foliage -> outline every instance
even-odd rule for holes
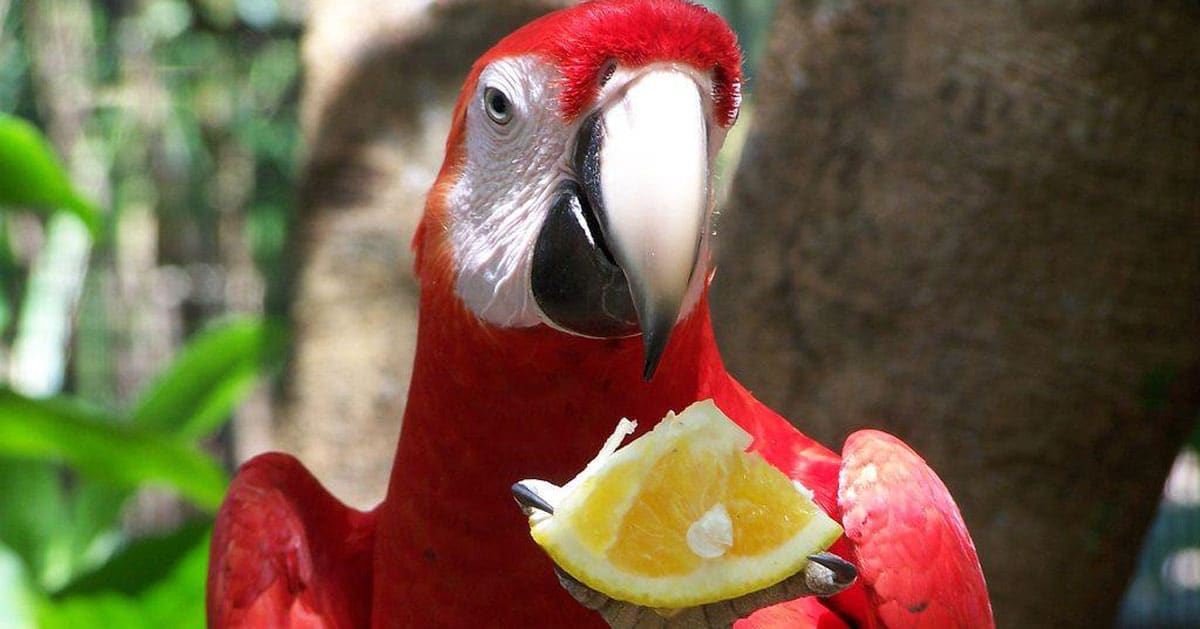
[[[286,338],[279,324],[240,316],[211,326],[199,333],[122,413],[70,395],[38,400],[0,387],[0,522],[0,625],[7,627],[153,627],[202,626],[208,535],[212,515],[225,490],[227,478],[221,463],[201,448],[201,441],[220,429],[266,368],[280,361]],[[31,124],[13,117],[0,115],[0,205],[74,213],[98,233],[101,213],[77,193],[48,143]],[[203,513],[171,534],[131,541],[121,529],[122,507],[147,485],[185,496]]]
[[[279,363],[283,337],[277,326],[240,318],[214,327],[197,336],[124,417],[71,399],[32,400],[9,391],[0,392],[0,489],[7,499],[0,501],[0,550],[19,558],[20,569],[14,577],[12,559],[0,559],[0,579],[21,583],[41,626],[182,626],[199,623],[206,558],[208,516],[166,537],[139,541],[112,555],[119,533],[120,508],[138,488],[150,483],[180,493],[211,515],[225,489],[226,478],[218,462],[198,448],[198,440],[213,433],[249,390],[248,384],[267,365]],[[76,474],[66,474],[52,463],[63,459]]]
[[[37,610],[39,625],[45,628],[110,627],[180,628],[204,626],[204,600],[201,594],[205,588],[207,571],[209,524],[202,522],[188,525],[169,535],[135,541],[99,569],[81,577],[55,596],[40,601]]]
[[[100,214],[97,208],[78,194],[71,183],[49,144],[35,127],[24,120],[0,113],[0,205],[37,208],[48,210],[63,209],[74,213],[89,229],[94,236],[100,233]]]
[[[219,465],[192,445],[168,435],[130,426],[105,413],[67,399],[34,400],[9,391],[0,391],[0,452],[9,457],[29,460],[64,461],[84,475],[121,488],[134,489],[145,483],[162,484],[175,489],[200,506],[211,509],[219,503],[224,487],[224,475]]]

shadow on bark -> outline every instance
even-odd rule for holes
[[[297,454],[335,493],[355,506],[368,507],[382,498],[401,421],[415,342],[417,292],[409,243],[440,162],[454,100],[473,61],[502,36],[552,7],[548,1],[433,3],[417,10],[397,3],[328,1],[313,4],[305,46],[306,88],[304,122],[309,154],[301,179],[297,223],[290,249],[293,260],[289,308],[294,328],[295,349],[278,402],[274,431],[278,447]]]
[[[853,429],[878,425],[911,442],[941,474],[961,505],[980,552],[1001,627],[1090,627],[1111,623],[1172,460],[1200,410],[1200,38],[1200,11],[1194,3],[1037,2],[961,3],[945,0],[823,2],[783,0],[757,88],[758,110],[721,227],[721,264],[712,298],[720,340],[731,370],[762,398],[820,440],[836,446]]]

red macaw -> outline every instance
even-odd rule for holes
[[[973,544],[949,492],[921,458],[894,437],[868,430],[851,435],[838,457],[757,401],[725,371],[714,339],[708,306],[713,160],[738,112],[742,77],[736,37],[718,16],[683,0],[595,0],[544,16],[504,38],[472,67],[456,107],[444,161],[414,242],[421,287],[418,344],[408,403],[386,499],[370,513],[349,509],[330,496],[296,459],[282,454],[261,455],[242,466],[216,519],[206,603],[211,627],[319,627],[585,627],[602,623],[558,586],[550,562],[530,539],[527,522],[513,506],[509,485],[526,476],[565,482],[589,460],[621,417],[641,418],[643,429],[668,412],[707,397],[754,436],[753,450],[813,491],[819,504],[844,525],[846,535],[832,549],[858,567],[859,583],[831,599],[804,598],[759,610],[738,627],[992,627],[990,603]]]

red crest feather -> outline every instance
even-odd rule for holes
[[[564,76],[560,104],[562,116],[569,120],[578,115],[594,97],[599,86],[599,73],[609,60],[615,60],[626,66],[638,67],[657,61],[682,62],[712,73],[717,118],[727,127],[736,120],[741,88],[740,52],[735,35],[720,17],[701,6],[680,0],[595,0],[574,7],[549,14],[514,32],[481,57],[475,70],[500,57],[531,53],[544,55],[562,70]]]

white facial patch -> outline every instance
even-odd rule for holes
[[[450,233],[458,271],[456,289],[466,305],[481,319],[502,327],[531,327],[541,322],[541,314],[530,291],[530,268],[534,243],[553,200],[558,182],[569,175],[565,146],[573,137],[573,131],[564,124],[556,111],[558,74],[545,63],[533,57],[516,57],[495,61],[481,73],[474,98],[466,112],[466,158],[463,170],[448,196]],[[507,124],[499,124],[487,115],[484,93],[494,87],[507,97],[512,115]]]

